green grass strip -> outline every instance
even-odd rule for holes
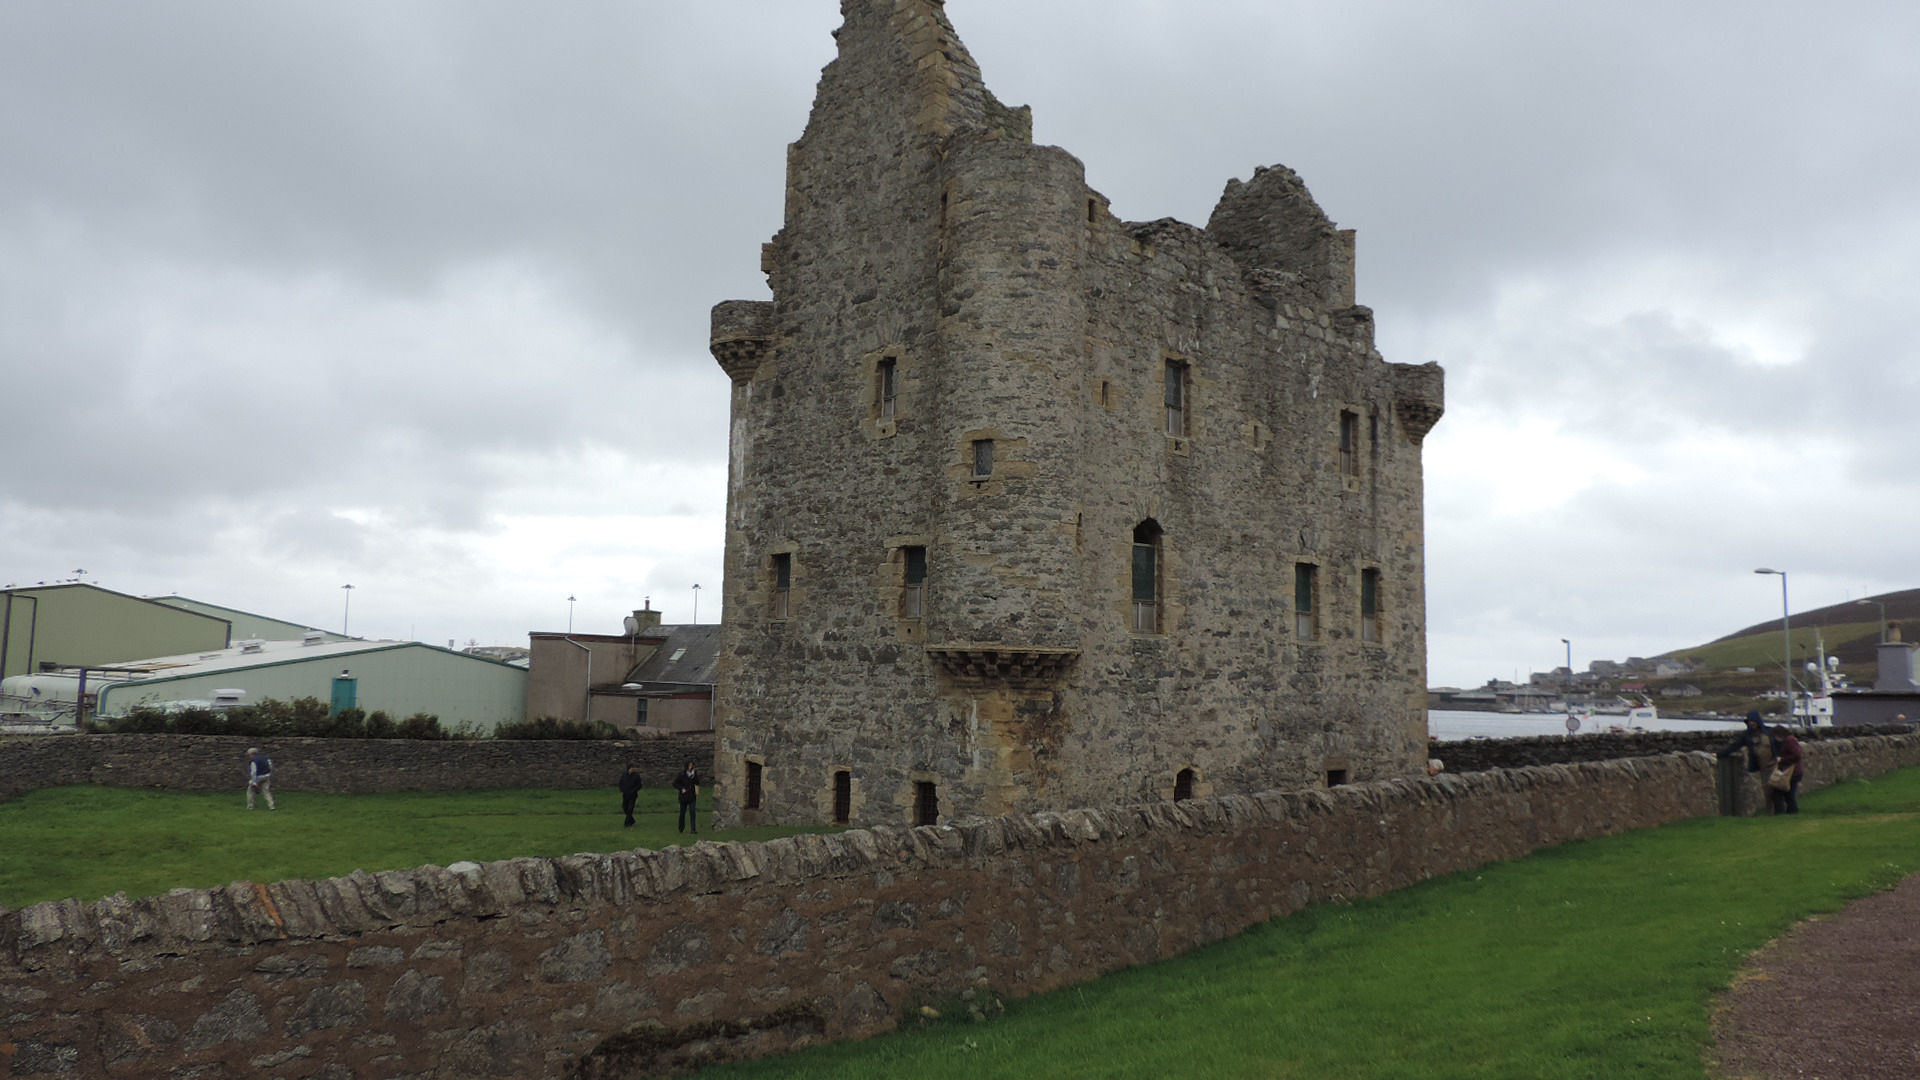
[[[157,894],[176,887],[217,887],[238,880],[268,882],[448,863],[659,847],[701,839],[758,840],[827,829],[756,827],[695,836],[676,833],[676,795],[666,788],[641,791],[634,828],[624,828],[618,791],[525,789],[354,795],[277,793],[278,811],[246,810],[240,793],[183,793],[138,789],[77,786],[40,790],[0,804],[0,903],[12,907],[70,897],[91,900],[122,891],[134,896]],[[700,817],[705,830],[709,819],[703,798]]]
[[[1747,954],[1805,917],[1890,886],[1920,866],[1920,768],[1847,784],[1808,796],[1799,817],[1697,820],[1563,847],[1349,905],[1320,905],[1171,961],[1121,972],[1080,987],[1017,1001],[984,1022],[958,1021],[701,1073],[702,1077],[861,1078],[1270,1078],[1395,1080],[1703,1077],[1711,996],[1725,987]]]

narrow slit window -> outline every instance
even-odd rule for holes
[[[791,608],[792,555],[788,553],[778,553],[771,557],[772,596],[771,617],[775,619],[785,619],[789,617]]]
[[[851,773],[846,770],[836,770],[833,775],[833,821],[837,824],[846,824],[850,822],[851,808]]]
[[[902,588],[899,612],[901,618],[920,618],[924,615],[927,572],[927,549],[923,546],[907,546],[902,548]]]
[[[761,763],[749,761],[746,766],[746,777],[744,806],[747,810],[761,808],[763,768]]]
[[[1190,768],[1183,768],[1177,773],[1174,789],[1174,801],[1183,801],[1192,799],[1194,795],[1194,785],[1195,777],[1194,770]]]
[[[895,357],[886,357],[879,362],[876,374],[876,395],[879,419],[888,421],[896,416],[898,389],[898,363]]]
[[[916,781],[915,786],[915,825],[938,825],[939,807],[936,784],[930,781]]]
[[[1131,568],[1131,630],[1142,633],[1160,633],[1161,550],[1162,534],[1156,522],[1148,520],[1135,527],[1133,538]]]
[[[1361,617],[1361,641],[1376,643],[1381,642],[1380,597],[1380,571],[1376,569],[1363,569],[1361,573],[1360,611]]]
[[[644,727],[648,722],[648,699],[639,697],[636,701],[636,725]]]
[[[994,439],[977,439],[972,441],[972,476],[977,479],[990,477],[993,473],[994,457]]]
[[[1188,430],[1188,365],[1179,361],[1170,359],[1165,361],[1164,378],[1165,382],[1164,399],[1166,414],[1166,432],[1167,436],[1180,437],[1186,435]]]
[[[1318,586],[1316,565],[1299,562],[1296,566],[1294,601],[1296,635],[1304,641],[1317,639],[1319,630],[1317,596]]]
[[[1339,470],[1343,476],[1357,476],[1359,472],[1358,461],[1358,413],[1342,410],[1339,419]]]

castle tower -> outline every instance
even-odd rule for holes
[[[1414,774],[1426,758],[1420,441],[1442,413],[1440,369],[1386,364],[1373,347],[1371,312],[1353,304],[1353,233],[1336,230],[1291,170],[1275,167],[1230,184],[1208,226],[1117,221],[1069,153],[1031,143],[1029,114],[996,101],[935,0],[843,0],[838,56],[824,71],[806,131],[789,149],[785,226],[762,253],[774,300],[723,302],[713,310],[713,353],[734,382],[715,792],[718,821],[899,823]]]

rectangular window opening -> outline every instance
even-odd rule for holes
[[[791,608],[790,600],[792,565],[792,555],[788,553],[779,553],[771,556],[772,596],[771,617],[775,619],[785,619],[789,617]]]
[[[851,773],[846,770],[836,770],[833,775],[833,821],[837,824],[846,824],[850,823],[851,805]]]
[[[977,479],[989,477],[993,474],[994,454],[994,439],[977,439],[972,441],[972,476]]]
[[[1087,219],[1088,223],[1096,223],[1099,218],[1099,203],[1097,199],[1089,198],[1087,201]]]
[[[897,407],[898,381],[898,366],[897,359],[893,357],[885,357],[879,362],[877,370],[877,403],[880,420],[889,420],[895,418]]]
[[[1328,769],[1326,773],[1326,786],[1330,788],[1347,784],[1348,780],[1348,771],[1344,769]]]
[[[1297,636],[1302,640],[1313,640],[1318,637],[1317,566],[1307,563],[1297,563],[1296,568],[1294,602]]]
[[[899,615],[903,618],[920,618],[924,616],[927,569],[926,547],[922,546],[907,546],[902,548],[902,589]]]
[[[638,698],[636,701],[636,725],[644,727],[648,724],[649,707],[649,701],[645,698]]]
[[[1376,569],[1363,569],[1361,573],[1361,641],[1375,643],[1381,642],[1380,599],[1379,595],[1380,571]]]
[[[746,766],[746,778],[744,808],[749,809],[759,809],[762,801],[762,783],[763,767],[761,763],[749,761]]]
[[[1167,359],[1165,363],[1165,384],[1164,401],[1166,412],[1166,434],[1175,437],[1185,436],[1187,432],[1188,365],[1177,360]]]
[[[915,781],[915,825],[938,825],[939,811],[936,784],[930,781]]]
[[[1357,476],[1359,471],[1358,464],[1358,414],[1344,410],[1339,415],[1339,470],[1343,476]]]

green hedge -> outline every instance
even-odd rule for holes
[[[150,733],[228,735],[255,737],[308,737],[445,740],[477,737],[466,724],[448,730],[434,714],[420,712],[396,721],[385,712],[348,708],[330,715],[326,704],[312,696],[286,702],[266,698],[257,704],[216,711],[208,709],[167,710],[138,708],[123,717],[95,719],[92,730],[114,733]]]

